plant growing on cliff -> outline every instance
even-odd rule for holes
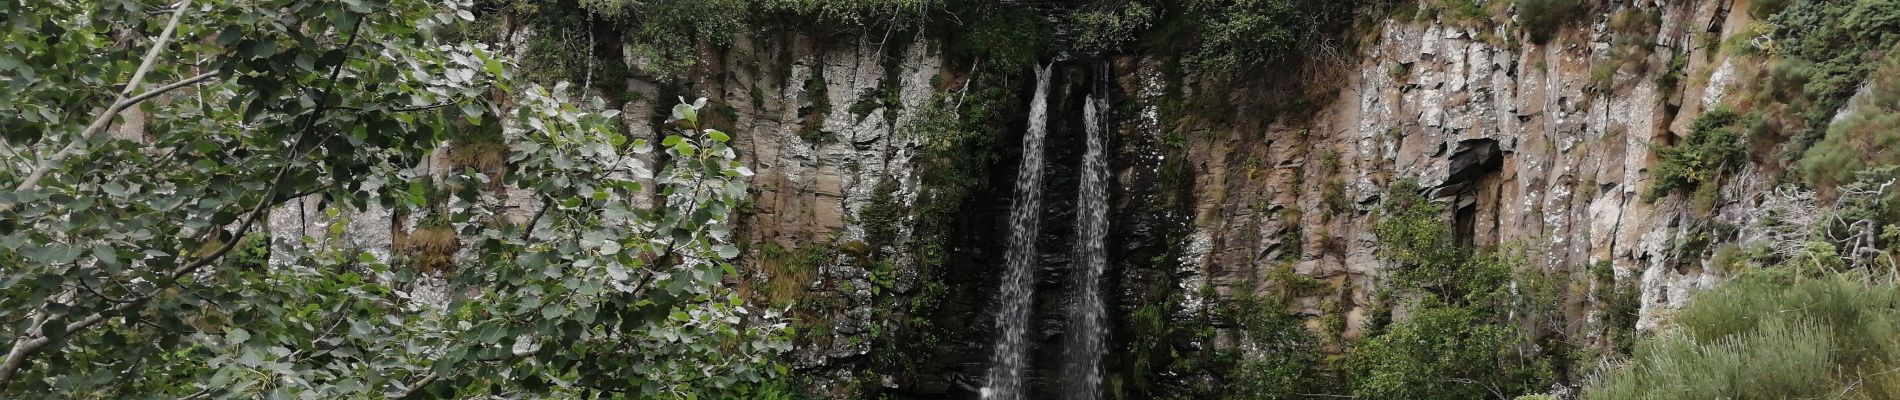
[[[1900,51],[1888,57],[1884,67],[1873,74],[1865,85],[1867,92],[1864,99],[1860,99],[1851,114],[1832,124],[1825,137],[1808,150],[1802,160],[1800,166],[1810,184],[1819,188],[1834,188],[1852,181],[1855,174],[1872,167],[1887,165],[1900,165]]]
[[[1779,145],[1780,152],[1764,159],[1773,161],[1776,168],[1796,167],[1811,146],[1826,136],[1836,115],[1900,41],[1900,3],[1887,0],[1821,1],[1798,0],[1767,8],[1777,10],[1758,29],[1732,39],[1736,45],[1725,44],[1725,48],[1759,49],[1767,59],[1760,68],[1741,81],[1737,99],[1738,108],[1751,114],[1747,135],[1756,153],[1766,153]]]
[[[1579,0],[1514,0],[1513,4],[1516,8],[1521,27],[1528,35],[1531,42],[1540,44],[1545,43],[1554,38],[1559,29],[1575,20],[1582,9],[1583,3]]]
[[[9,136],[1,156],[0,222],[0,332],[12,342],[0,370],[0,394],[77,398],[148,397],[322,398],[504,396],[586,397],[611,392],[657,397],[701,396],[754,385],[780,373],[767,359],[784,349],[781,320],[748,310],[720,284],[733,255],[727,213],[746,192],[726,134],[697,127],[698,103],[673,108],[679,131],[659,144],[665,154],[651,189],[623,173],[637,152],[654,147],[618,134],[619,120],[598,101],[577,103],[565,88],[514,83],[510,64],[480,45],[447,39],[473,16],[467,2],[282,0],[244,3],[180,1],[162,9],[139,2],[0,1],[0,70],[0,104]],[[422,209],[440,202],[442,213],[426,225],[452,230],[466,240],[456,270],[430,274],[390,266],[380,253],[348,245],[352,223],[377,223],[369,209]],[[509,174],[495,176],[468,168],[432,176],[415,167],[459,128],[455,122],[498,123],[518,135],[506,158]],[[275,232],[268,248],[254,239],[274,207],[293,202],[324,207],[329,233]],[[481,190],[490,179],[521,190],[530,209],[520,210]],[[654,207],[635,206],[633,198],[661,192]]]
[[[1688,135],[1681,143],[1656,147],[1658,161],[1654,169],[1654,182],[1643,198],[1647,201],[1653,201],[1680,189],[1692,190],[1699,189],[1712,190],[1722,177],[1738,168],[1746,161],[1740,131],[1741,116],[1731,109],[1719,106],[1703,114],[1694,121]]]

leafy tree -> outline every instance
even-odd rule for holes
[[[1122,45],[1135,39],[1137,34],[1151,27],[1165,9],[1141,0],[1127,0],[1118,2],[1101,2],[1082,7],[1069,14],[1070,23],[1075,27],[1074,40],[1076,48],[1088,51],[1116,51]]]
[[[1449,399],[1506,398],[1546,388],[1553,379],[1552,357],[1532,347],[1530,332],[1559,304],[1547,278],[1527,268],[1526,256],[1515,251],[1473,250],[1458,244],[1447,221],[1443,221],[1444,207],[1426,198],[1415,180],[1403,180],[1390,187],[1373,230],[1379,241],[1379,256],[1396,264],[1389,284],[1395,295],[1410,299],[1405,317],[1387,327],[1371,326],[1372,333],[1347,356],[1346,367],[1353,395],[1365,398]]]
[[[397,0],[194,2],[157,6],[135,1],[4,0],[0,13],[0,121],[7,133],[0,169],[0,332],[12,341],[0,371],[0,395],[32,393],[64,398],[307,397],[466,397],[501,393],[511,397],[684,397],[783,391],[765,382],[783,373],[769,359],[786,348],[783,322],[771,311],[749,309],[721,283],[735,254],[727,216],[746,191],[726,133],[697,127],[698,102],[673,109],[677,131],[656,146],[664,153],[653,187],[642,187],[634,155],[657,147],[618,133],[619,120],[600,103],[575,102],[564,84],[550,88],[513,82],[510,64],[481,44],[452,40],[473,17],[468,3]],[[343,211],[379,208],[430,219],[462,242],[452,270],[427,273],[340,240],[350,222]],[[473,139],[492,123],[511,139],[502,175],[468,169],[432,173],[416,167],[444,144]],[[271,208],[295,200],[329,205],[329,234],[264,239],[258,232]],[[495,181],[510,191],[484,191]]]
[[[1464,399],[1505,398],[1545,388],[1551,379],[1549,361],[1522,356],[1516,344],[1520,335],[1513,326],[1490,323],[1476,309],[1427,303],[1406,320],[1389,331],[1368,340],[1355,349],[1347,367],[1353,372],[1353,393],[1363,398],[1414,399]]]
[[[1218,73],[1234,73],[1265,63],[1279,61],[1314,42],[1320,32],[1321,24],[1319,10],[1329,6],[1297,0],[1193,0],[1187,5],[1201,20],[1202,25],[1198,29],[1201,41],[1196,63],[1200,70]]]

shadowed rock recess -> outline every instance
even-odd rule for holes
[[[1478,332],[1443,339],[1530,366],[1523,371],[1457,373],[1492,398],[1544,393],[1560,398],[1577,397],[1589,374],[1627,354],[1636,337],[1654,334],[1696,293],[1733,278],[1719,243],[1769,243],[1785,219],[1763,218],[1785,207],[1776,190],[1803,176],[1774,150],[1815,143],[1796,134],[1748,140],[1749,160],[1703,173],[1699,186],[1652,195],[1664,148],[1688,141],[1699,117],[1717,108],[1768,108],[1753,97],[1772,73],[1763,43],[1777,32],[1743,0],[1435,0],[1316,6],[1297,2],[1135,1],[1007,3],[986,8],[929,1],[897,8],[907,18],[839,21],[820,15],[757,12],[750,28],[722,40],[693,39],[689,68],[663,73],[639,45],[601,38],[583,57],[587,90],[620,105],[627,130],[649,140],[677,98],[707,97],[709,125],[733,133],[732,146],[755,175],[735,233],[744,251],[727,283],[756,305],[789,309],[797,339],[785,358],[791,386],[814,398],[1037,399],[1261,398],[1437,396],[1384,390],[1382,349],[1449,309],[1480,310],[1473,324],[1499,328],[1510,343],[1477,345]],[[1497,284],[1474,290],[1464,272],[1419,272],[1431,260],[1396,254],[1386,226],[1405,217],[1393,204],[1416,196],[1436,206],[1426,217],[1468,264],[1508,263]],[[984,395],[998,350],[1006,265],[1026,262],[1020,393]],[[348,216],[347,239],[384,257],[415,251],[456,252],[454,244],[430,246],[418,222],[372,208]],[[1101,271],[1079,257],[1086,159],[1098,117],[1104,134],[1106,221]],[[1231,22],[1221,14],[1315,12],[1294,44],[1226,43],[1202,27]],[[1011,206],[1023,160],[1041,163],[1039,231],[1024,239],[1035,259],[1013,260]],[[1073,369],[1069,333],[1085,292],[1098,293],[1101,360]],[[293,202],[270,212],[269,227],[277,235],[326,235],[324,205]],[[530,43],[545,27],[500,21],[504,43]],[[644,23],[635,17],[591,29],[601,36],[627,35]],[[1024,157],[1024,133],[1044,123],[1043,154]],[[1037,87],[1040,65],[1050,65],[1046,101]],[[1478,300],[1478,290],[1501,290],[1507,301]],[[1046,121],[1032,121],[1032,101],[1045,101]],[[460,168],[440,150],[428,165]],[[524,199],[514,210],[526,219],[539,202]],[[1222,58],[1221,47],[1241,48],[1239,60]],[[1870,68],[1844,78],[1858,89]],[[1087,291],[1077,274],[1100,277]]]

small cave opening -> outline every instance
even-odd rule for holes
[[[1503,152],[1497,140],[1488,138],[1459,140],[1450,156],[1450,169],[1446,179],[1434,191],[1434,198],[1448,200],[1453,216],[1454,235],[1461,245],[1471,246],[1477,244],[1480,214],[1479,194],[1489,187],[1496,186],[1495,181],[1503,165]]]

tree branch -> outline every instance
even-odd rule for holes
[[[555,203],[554,199],[550,198],[542,198],[543,204],[527,223],[521,236],[521,240],[525,241],[529,239],[540,219],[544,217],[547,212]]]
[[[61,164],[65,159],[78,154],[82,145],[101,133],[117,115],[130,105],[164,92],[160,90],[149,91],[137,97],[128,98],[141,84],[146,74],[150,72],[159,55],[166,47],[192,0],[181,0],[150,50],[145,55],[140,65],[110,106],[82,131],[79,140],[70,143],[59,151],[38,162],[33,171],[28,174],[14,190],[23,191],[35,188],[55,166]],[[6,382],[11,370],[0,364],[0,382]],[[0,204],[0,212],[12,210],[18,203]],[[184,86],[174,82],[166,91]],[[188,84],[195,81],[188,79],[179,83]],[[8,365],[13,360],[10,356]]]
[[[142,308],[172,283],[182,277],[219,259],[237,247],[239,241],[270,207],[280,203],[274,198],[289,172],[303,155],[296,154],[325,110],[321,105],[310,113],[296,140],[289,149],[291,154],[277,172],[255,207],[250,211],[233,235],[233,239],[227,241],[215,251],[170,271],[168,282],[139,297],[92,314],[68,324],[64,333],[58,337],[46,336],[41,328],[36,327],[17,340],[4,362],[0,362],[0,390],[4,390],[12,378],[25,364],[26,359],[42,351],[56,340],[99,324],[109,318]],[[344,64],[339,62],[330,73],[329,86],[317,97],[321,103],[327,101],[335,89],[337,79]],[[161,43],[169,38],[170,32],[175,29],[180,14],[190,0],[184,0],[180,6],[180,13],[176,14],[161,36]],[[358,30],[364,24],[360,22],[353,27],[349,38],[342,48],[351,48],[359,37]],[[37,183],[37,178],[30,178],[20,186],[29,188]],[[43,176],[47,168],[43,165],[35,173]],[[101,118],[110,120],[110,112]],[[153,56],[148,55],[147,64],[151,62]],[[141,74],[135,74],[135,79],[142,78]],[[69,145],[68,150],[77,148]]]
[[[400,393],[389,398],[396,399],[405,399],[420,393],[421,389],[439,379],[440,376],[430,371],[420,379],[404,387]],[[508,356],[497,359],[483,361],[507,361],[525,357],[533,354],[533,351],[511,351]]]
[[[440,378],[435,373],[429,373],[421,379],[405,387],[401,393],[391,398],[398,399],[406,399],[420,392],[420,389]]]

